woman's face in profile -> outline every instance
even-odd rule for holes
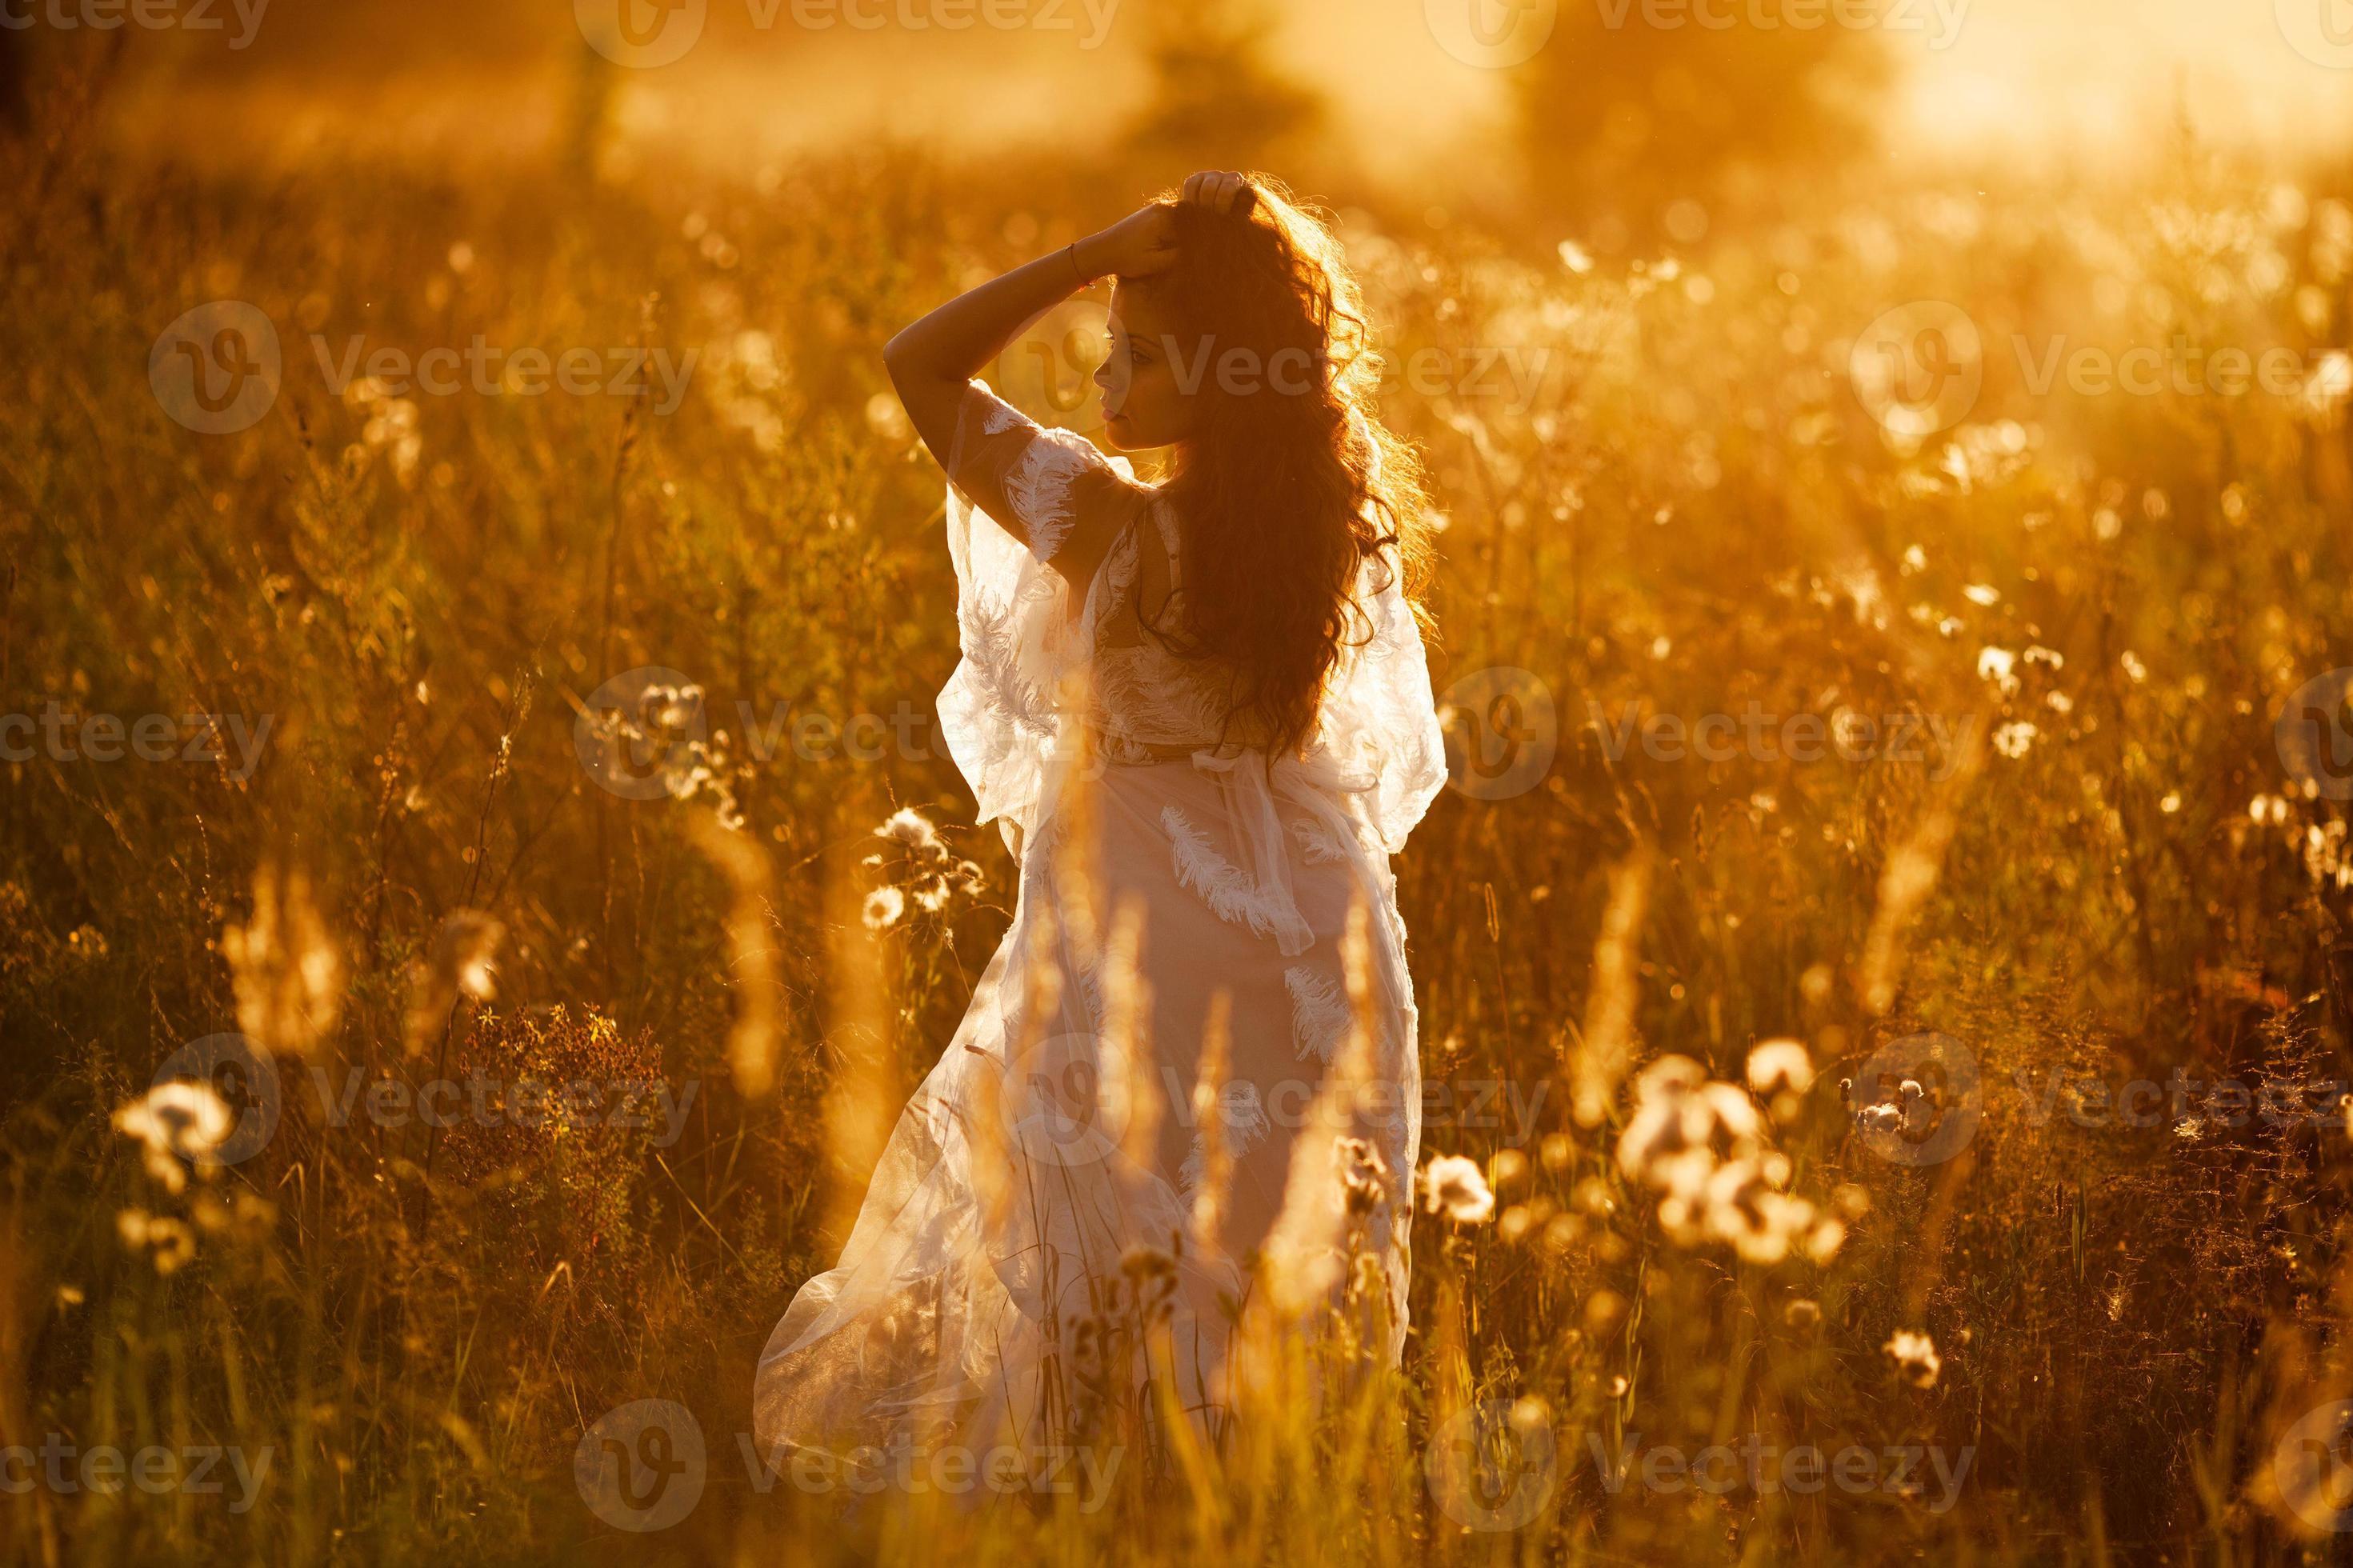
[[[1163,303],[1149,290],[1124,280],[1115,285],[1111,311],[1109,354],[1095,374],[1108,439],[1117,449],[1134,450],[1175,445],[1190,437],[1197,416],[1197,402],[1180,380],[1179,353],[1199,356],[1198,347],[1187,352]]]

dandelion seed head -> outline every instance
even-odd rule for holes
[[[1790,1093],[1803,1094],[1812,1084],[1814,1074],[1810,1058],[1804,1046],[1795,1039],[1777,1038],[1759,1043],[1748,1055],[1746,1070],[1749,1088],[1760,1093],[1770,1094],[1786,1089]]]
[[[869,931],[881,931],[896,925],[905,912],[906,900],[902,890],[895,887],[883,887],[871,891],[864,900],[861,912],[863,922]]]
[[[899,843],[912,849],[933,850],[942,847],[934,824],[912,807],[902,807],[874,830],[874,836]]]
[[[2025,755],[2040,733],[2039,728],[2031,721],[2018,721],[2002,725],[1996,730],[1993,738],[1994,746],[2003,756],[2015,760]]]
[[[141,1142],[147,1171],[167,1191],[177,1194],[185,1188],[186,1163],[202,1167],[231,1133],[236,1121],[228,1107],[210,1083],[171,1079],[152,1087],[145,1096],[119,1107],[111,1119],[117,1131]]]
[[[1430,1213],[1441,1213],[1455,1223],[1474,1224],[1485,1222],[1493,1214],[1494,1198],[1476,1161],[1459,1155],[1434,1155],[1424,1171],[1425,1205]]]
[[[1930,1336],[1924,1331],[1898,1331],[1883,1345],[1883,1350],[1895,1363],[1898,1373],[1915,1387],[1925,1390],[1934,1386],[1941,1372],[1941,1360]]]
[[[1389,1172],[1377,1147],[1367,1140],[1344,1136],[1335,1139],[1333,1156],[1335,1170],[1342,1187],[1344,1205],[1350,1217],[1362,1219],[1378,1207],[1387,1196]]]

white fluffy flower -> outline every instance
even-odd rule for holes
[[[1790,1092],[1803,1094],[1813,1082],[1814,1069],[1805,1047],[1799,1040],[1778,1037],[1759,1043],[1751,1052],[1746,1064],[1748,1085],[1758,1093],[1770,1094],[1786,1088]]]
[[[1882,1348],[1894,1362],[1900,1373],[1915,1387],[1923,1389],[1932,1387],[1937,1380],[1941,1368],[1941,1360],[1930,1336],[1924,1331],[1897,1331]]]
[[[1476,1161],[1460,1155],[1434,1155],[1425,1169],[1423,1180],[1426,1207],[1432,1213],[1444,1213],[1449,1219],[1469,1225],[1484,1222],[1493,1214],[1494,1198]]]

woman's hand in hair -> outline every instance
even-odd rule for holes
[[[1164,202],[1144,206],[1111,226],[1078,242],[1073,253],[1082,272],[1089,280],[1107,276],[1140,278],[1165,270],[1176,258],[1176,224],[1173,206]]]
[[[1181,200],[1219,213],[1247,214],[1255,198],[1255,193],[1245,176],[1236,172],[1202,171],[1189,176],[1183,186]]]
[[[1175,262],[1177,253],[1175,205],[1165,201],[1145,205],[1113,225],[1078,242],[1072,253],[1082,274],[1090,280],[1103,277],[1143,278],[1163,271]],[[1256,196],[1245,177],[1233,172],[1202,172],[1187,177],[1178,200],[1219,213],[1246,214]]]

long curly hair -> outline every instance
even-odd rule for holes
[[[1369,562],[1373,591],[1398,581],[1415,609],[1428,570],[1427,495],[1417,454],[1378,421],[1372,398],[1379,375],[1359,292],[1333,230],[1266,176],[1251,175],[1248,209],[1220,214],[1196,204],[1176,203],[1177,262],[1146,282],[1177,323],[1186,365],[1198,366],[1199,414],[1164,492],[1176,508],[1182,547],[1181,592],[1150,619],[1151,629],[1181,656],[1224,661],[1232,670],[1226,728],[1261,741],[1274,755],[1298,752],[1313,736],[1324,684],[1345,647],[1369,641],[1372,626],[1356,595]],[[1233,374],[1220,374],[1221,357],[1238,350]]]

